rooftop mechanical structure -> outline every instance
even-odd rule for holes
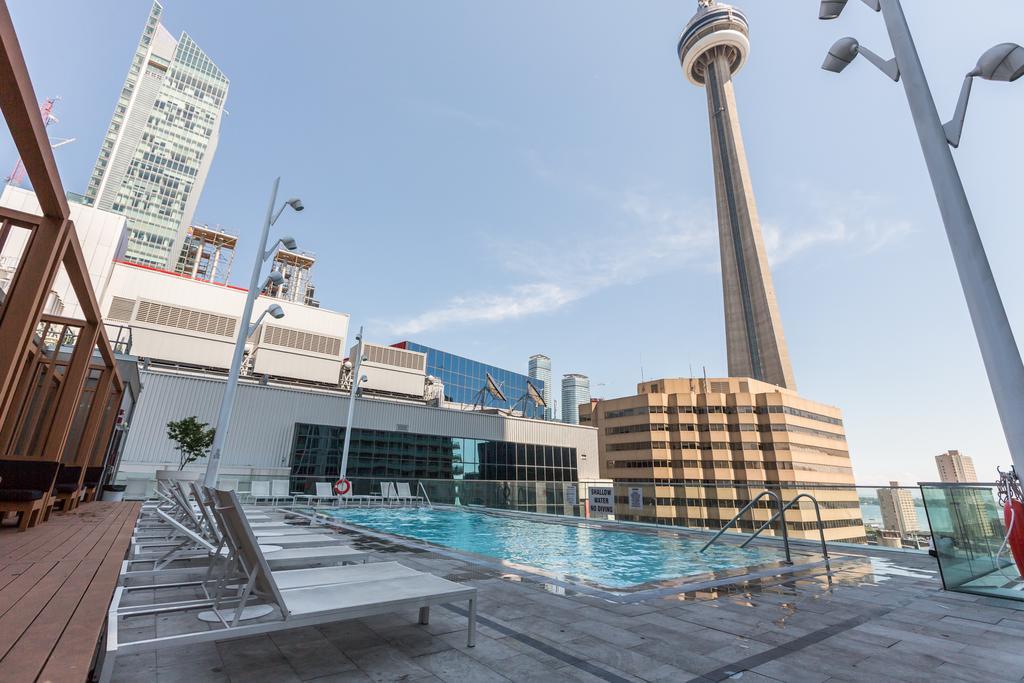
[[[748,377],[795,390],[795,384],[770,273],[741,133],[732,79],[745,65],[750,49],[748,20],[739,9],[711,0],[700,0],[698,10],[683,31],[678,44],[678,56],[686,78],[695,85],[705,88],[708,102],[719,226],[729,376]]]

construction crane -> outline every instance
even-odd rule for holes
[[[45,127],[49,127],[53,123],[59,123],[59,119],[53,114],[54,105],[61,99],[60,96],[47,98],[40,104],[40,113]],[[19,186],[24,179],[25,173],[25,169],[20,156],[12,172],[5,179],[6,182],[15,186]],[[50,140],[51,148],[55,149],[75,141],[75,138],[55,138]]]

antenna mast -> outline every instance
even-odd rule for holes
[[[59,120],[53,113],[55,105],[61,98],[61,96],[46,98],[40,105],[40,114],[44,123],[44,127],[48,127],[53,123],[59,123]],[[10,174],[5,179],[6,183],[19,187],[25,176],[25,169],[20,156]],[[51,148],[55,149],[59,147],[75,141],[75,138],[57,138],[56,141],[51,140]]]

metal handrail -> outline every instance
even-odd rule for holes
[[[781,517],[783,530],[785,530],[785,520],[784,515],[785,511],[792,508],[800,499],[805,498],[811,500],[814,505],[822,550],[822,554],[827,564],[830,558],[827,550],[819,504],[815,497],[808,493],[804,492],[799,494],[787,503],[771,518],[758,529],[746,540],[740,545],[741,549],[745,547],[751,542],[764,530]],[[789,559],[788,546],[787,548],[787,562]]]
[[[774,499],[781,513],[785,509],[779,495],[771,491],[765,490],[759,494],[745,506],[709,541],[701,548],[700,553],[704,552],[723,535],[734,522],[738,521],[741,516],[753,507],[762,498],[767,496]],[[787,564],[792,564],[788,533],[783,519],[782,530],[782,534],[784,545]]]
[[[430,509],[433,507],[425,488],[423,485],[422,481],[418,481],[418,487],[420,492],[422,492],[424,500],[426,500],[427,504]]]

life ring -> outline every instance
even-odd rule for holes
[[[333,486],[334,493],[337,495],[344,495],[348,494],[351,489],[351,482],[343,477],[336,481]]]
[[[1019,572],[1024,576],[1024,503],[1016,499],[1009,499],[1004,505],[1004,520],[1007,530],[1007,540]]]

